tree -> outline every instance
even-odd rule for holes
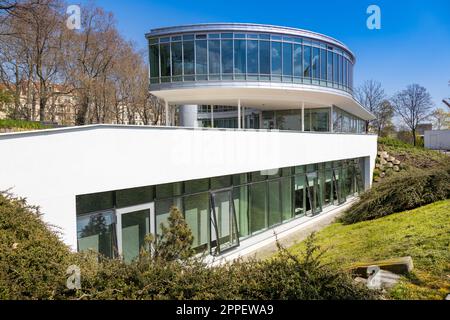
[[[380,109],[386,97],[385,93],[381,86],[381,83],[373,80],[366,80],[360,87],[356,89],[356,96],[359,101],[367,110],[371,112],[376,116],[375,120],[366,121],[366,132],[369,132],[369,129],[373,128],[375,122],[379,119],[380,113],[379,115]]]
[[[443,108],[438,108],[431,113],[430,117],[433,123],[433,129],[440,130],[444,129],[448,129],[450,126],[450,112],[446,112]]]
[[[376,113],[377,117],[377,118],[374,122],[374,127],[376,128],[378,136],[383,136],[388,135],[386,131],[390,131],[393,126],[392,121],[392,119],[394,115],[394,110],[389,100],[384,100],[380,105]]]
[[[430,117],[430,111],[433,106],[433,103],[430,95],[425,88],[417,84],[411,84],[406,89],[397,93],[392,97],[391,102],[393,108],[396,114],[400,117],[402,121],[411,131],[413,138],[413,143],[415,147],[417,143],[416,131],[418,124]]]

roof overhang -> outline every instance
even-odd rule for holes
[[[152,94],[166,101],[170,104],[183,105],[187,104],[210,105],[222,105],[237,106],[240,99],[241,106],[264,110],[277,110],[301,108],[303,103],[310,108],[336,106],[348,112],[365,120],[374,120],[375,116],[354,99],[352,95],[342,90],[325,87],[321,87],[314,85],[274,83],[246,82],[209,82],[192,82],[168,83],[157,85],[151,85],[150,90]]]

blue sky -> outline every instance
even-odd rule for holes
[[[359,86],[364,80],[373,79],[381,82],[388,96],[412,83],[417,83],[427,88],[431,94],[436,106],[442,106],[441,100],[445,97],[450,97],[450,0],[370,0],[347,0],[295,1],[205,0],[186,1],[174,0],[141,0],[127,1],[97,0],[96,4],[114,13],[120,31],[126,38],[135,42],[139,48],[146,50],[146,42],[144,34],[153,28],[166,26],[208,22],[246,22],[272,24],[301,28],[323,33],[344,42],[356,54],[355,84]],[[366,26],[367,15],[366,10],[370,4],[377,4],[381,9],[381,30],[369,30]]]

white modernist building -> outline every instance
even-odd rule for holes
[[[166,127],[99,125],[0,135],[0,190],[8,189],[40,207],[46,221],[60,228],[64,240],[76,250],[94,249],[108,256],[122,256],[128,261],[136,257],[147,233],[160,234],[160,224],[166,222],[171,206],[179,207],[193,232],[195,249],[215,255],[226,255],[273,236],[273,229],[293,225],[304,219],[341,206],[370,186],[375,161],[377,137],[365,133],[364,122],[374,118],[352,96],[354,55],[344,44],[327,36],[299,29],[251,24],[204,24],[151,30],[148,35],[150,59],[150,92],[166,101]]]

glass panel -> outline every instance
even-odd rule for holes
[[[169,198],[174,196],[181,195],[182,191],[182,184],[183,183],[180,182],[176,183],[172,183],[160,185],[155,186],[155,194],[156,198],[160,199]]]
[[[324,193],[324,197],[323,202],[324,206],[332,204],[333,196],[333,192],[332,187],[333,189],[333,183],[332,170],[326,170],[324,174],[324,188],[323,186]]]
[[[172,48],[172,75],[182,75],[182,43],[180,42],[174,42],[171,44]]]
[[[214,41],[209,41],[209,73],[212,74],[219,74],[220,72],[220,41],[212,40]]]
[[[292,76],[293,58],[292,48],[292,44],[288,43],[283,43],[283,75]]]
[[[247,73],[252,74],[257,74],[258,72],[258,41],[254,40],[250,40],[248,41],[247,42],[247,64],[248,62],[247,69]]]
[[[281,66],[282,68],[281,56],[282,52],[281,51],[281,42],[272,42],[271,54],[272,62],[272,74],[277,74],[277,75],[281,74]]]
[[[219,241],[213,241],[211,245],[212,247],[217,246],[218,252],[219,253],[225,250],[238,244],[238,233],[236,229],[235,219],[235,215],[233,205],[230,191],[223,192],[215,193],[213,195],[214,211],[213,209],[214,219],[214,223],[216,227],[214,239],[218,237]]]
[[[248,186],[242,186],[233,189],[233,193],[234,205],[236,212],[238,224],[239,233],[240,237],[247,237],[250,233],[249,225],[248,206]]]
[[[270,42],[268,41],[260,41],[259,43],[260,63],[260,74],[270,74]]]
[[[320,55],[320,66],[321,64],[320,71],[320,77],[322,80],[326,80],[327,74],[327,55],[326,50],[322,49],[321,48]]]
[[[121,216],[122,222],[122,255],[125,262],[130,262],[138,257],[141,249],[145,244],[145,239],[146,235],[150,233],[150,210],[144,210],[124,214]]]
[[[261,171],[251,172],[251,180],[252,182],[256,182],[266,180],[267,177],[266,174]]]
[[[207,42],[205,41],[196,41],[196,75],[206,75],[207,73]]]
[[[302,46],[300,45],[295,44],[294,47],[294,76],[299,77],[301,77],[303,73],[302,72]]]
[[[238,74],[242,74],[246,73],[246,41],[244,40],[235,40],[234,43],[234,65],[235,67],[234,72]]]
[[[327,79],[328,81],[332,81],[333,79],[333,53],[329,51],[328,50],[327,57]]]
[[[318,48],[313,48],[312,67],[312,77],[317,79],[318,77],[319,79],[319,73],[320,67],[319,69],[320,63],[319,59],[320,49]]]
[[[292,202],[292,193],[293,195],[292,186],[292,179],[290,176],[289,178],[285,178],[280,180],[281,186],[281,200],[282,220],[285,221],[290,219],[293,217]]]
[[[307,46],[304,46],[303,49],[303,76],[306,77],[311,77],[311,47]]]
[[[244,184],[248,182],[248,178],[246,173],[242,174],[233,175],[233,185],[239,185]]]
[[[199,251],[206,249],[208,243],[209,227],[210,223],[209,214],[209,193],[204,193],[198,195],[188,196],[184,198],[184,210],[185,219],[192,231],[194,239],[193,244],[193,248]]]
[[[231,176],[223,176],[219,177],[211,178],[211,188],[212,190],[217,189],[221,189],[225,188],[230,187],[231,183]]]
[[[338,81],[338,55],[335,53],[333,53],[333,80],[336,84]]]
[[[159,77],[159,46],[157,45],[151,45],[150,48],[150,73],[151,77]]]
[[[94,212],[104,210],[110,209],[114,207],[114,192],[103,192],[99,193],[84,195],[80,195],[76,197],[76,210],[77,214],[81,214]]]
[[[278,179],[277,181],[270,181],[268,182],[269,207],[269,227],[279,224],[282,220],[281,215],[281,208],[280,185]]]
[[[294,177],[295,185],[294,183],[295,193],[294,212],[295,216],[300,216],[304,215],[305,211],[305,179],[304,175],[297,175]]]
[[[339,83],[342,84],[343,82],[343,59],[342,55],[339,55]]]
[[[156,227],[156,233],[157,237],[161,236],[162,233],[161,224],[163,224],[167,227],[171,208],[174,207],[178,209],[179,209],[181,213],[183,210],[181,199],[182,198],[176,198],[172,199],[164,200],[159,200],[155,201],[155,205]]]
[[[135,188],[123,190],[116,191],[116,208],[122,208],[136,205],[146,203],[153,201],[154,195],[154,189],[152,185],[147,187]]]
[[[164,44],[162,44],[160,45],[161,63],[161,75],[162,77],[171,75],[170,66],[170,44],[168,43]]]
[[[194,42],[192,41],[185,41],[184,43],[183,41],[183,46],[184,66],[184,75],[190,75],[194,74]]]
[[[222,40],[221,44],[222,48],[222,73],[232,73],[233,71],[233,41],[231,40]]]
[[[310,110],[311,116],[311,131],[315,131],[324,132],[329,131],[329,109],[312,109]]]
[[[282,130],[286,130],[301,131],[301,110],[284,110],[282,111],[277,111],[276,114],[276,122],[278,129]]]
[[[205,191],[209,189],[209,179],[199,179],[197,180],[186,181],[184,184],[184,186],[185,190],[184,190],[186,194],[195,193]]]
[[[115,257],[116,249],[116,238],[115,231],[116,227],[114,214],[112,210],[100,213],[95,213],[87,215],[77,216],[77,229],[78,251],[92,250],[101,254],[109,258]]]
[[[265,182],[261,183],[250,185],[250,211],[251,232],[255,233],[264,229],[267,227],[267,198],[266,183]]]

